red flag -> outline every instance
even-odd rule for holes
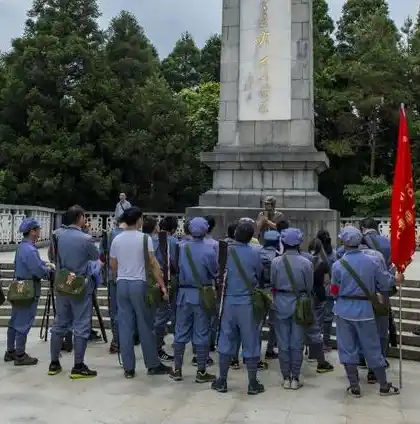
[[[392,192],[391,219],[391,260],[399,272],[404,272],[407,266],[410,264],[416,248],[415,229],[415,204],[412,171],[412,164],[409,137],[408,123],[406,113],[402,104],[400,115],[397,154]]]

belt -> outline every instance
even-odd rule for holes
[[[347,299],[352,300],[369,300],[369,298],[365,296],[348,296],[342,295],[344,296],[339,296],[339,298]]]

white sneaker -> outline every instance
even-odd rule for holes
[[[284,379],[282,385],[285,390],[290,390],[291,388],[291,383],[290,379]]]
[[[290,388],[293,390],[297,390],[301,388],[302,386],[302,385],[299,380],[295,379],[292,379],[290,383]]]

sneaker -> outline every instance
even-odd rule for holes
[[[204,383],[213,382],[216,380],[216,376],[212,374],[210,374],[205,371],[197,371],[195,381],[197,383]]]
[[[91,333],[88,340],[91,341],[95,342],[103,340],[102,339],[102,338],[96,331],[92,330],[91,329]]]
[[[292,378],[291,383],[290,389],[291,388],[293,390],[297,390],[301,388],[303,386],[298,379],[294,378]]]
[[[163,362],[172,362],[174,360],[174,356],[167,354],[163,349],[159,351],[158,354],[159,359]]]
[[[169,374],[170,378],[175,381],[182,381],[183,379],[182,372],[183,371],[179,370],[172,369]]]
[[[192,364],[193,366],[197,366],[197,360],[196,356],[193,356],[192,360]]]
[[[290,390],[291,388],[291,380],[289,378],[285,378],[283,381],[282,386],[285,390]]]
[[[256,395],[264,392],[265,390],[264,386],[263,386],[257,379],[249,383],[248,388],[248,395]]]
[[[363,359],[359,361],[358,367],[361,368],[367,368],[367,364],[365,360]]]
[[[52,361],[49,366],[48,373],[49,376],[54,376],[60,373],[61,373],[62,369],[61,365],[59,361]]]
[[[268,368],[268,363],[265,361],[260,360],[258,364],[258,370],[267,370]]]
[[[317,373],[325,373],[334,371],[334,366],[329,363],[328,361],[324,361],[323,363],[319,363],[317,367]]]
[[[392,383],[387,383],[387,386],[384,388],[380,388],[380,396],[389,396],[398,395],[400,394],[400,390],[392,385]]]
[[[109,349],[109,353],[112,354],[118,354],[119,352],[119,345],[112,343],[111,344]]]
[[[347,388],[347,393],[353,397],[356,398],[360,398],[361,396],[361,390],[359,386],[351,386]]]
[[[234,369],[235,370],[239,370],[240,368],[240,364],[238,359],[233,359],[230,364],[230,368]]]
[[[133,370],[125,370],[124,373],[125,378],[127,379],[131,379],[135,377],[135,371]]]
[[[214,365],[214,360],[210,357],[208,358],[206,363],[207,367],[210,367]]]
[[[209,348],[210,353],[211,352],[215,352],[216,351],[216,347],[213,343]]]
[[[15,360],[16,358],[16,351],[14,350],[12,351],[6,351],[4,355],[4,362],[11,362]]]
[[[84,363],[77,366],[74,366],[71,371],[70,378],[73,379],[80,379],[93,378],[97,376],[97,371],[89,369],[86,364],[85,365]]]
[[[30,366],[35,365],[38,363],[38,359],[36,358],[31,357],[26,353],[25,353],[21,356],[15,356],[14,363],[15,366]]]
[[[147,374],[150,375],[163,375],[170,374],[172,368],[161,363],[156,367],[152,368],[149,368]]]
[[[219,378],[211,384],[211,389],[216,391],[220,393],[225,393],[228,391],[227,388],[227,384],[226,380],[223,380]]]
[[[265,358],[265,360],[273,360],[278,359],[278,353],[273,350],[274,351],[266,351]]]
[[[375,375],[374,372],[369,370],[369,371],[367,375],[367,380],[368,384],[376,384],[377,380]]]

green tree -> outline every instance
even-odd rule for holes
[[[200,75],[200,79],[202,83],[211,81],[216,82],[220,82],[220,73],[221,51],[221,39],[220,35],[216,34],[208,39],[205,44],[201,51],[199,71]]]
[[[174,48],[168,57],[163,60],[161,66],[163,75],[171,88],[175,91],[178,92],[185,88],[198,87],[200,80],[200,51],[191,35],[186,31],[176,43]]]
[[[0,169],[6,171],[6,201],[65,208],[71,203],[77,202],[96,209],[107,203],[109,192],[118,173],[105,167],[107,148],[114,136],[114,116],[107,106],[112,96],[112,77],[100,48],[102,37],[96,22],[99,14],[96,2],[92,0],[35,0],[25,27],[24,36],[13,41],[13,50],[3,59],[7,68],[6,81],[0,95]]]

